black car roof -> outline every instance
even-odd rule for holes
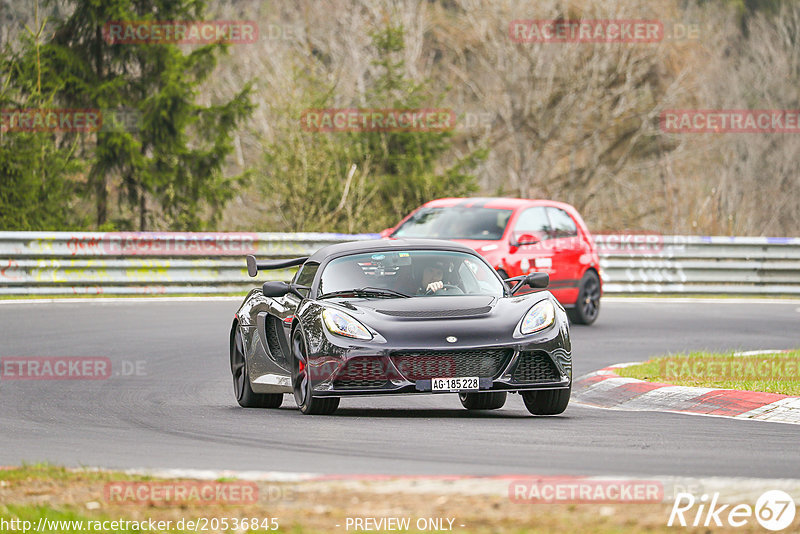
[[[462,244],[451,241],[432,239],[373,239],[340,243],[326,246],[318,250],[308,258],[307,262],[316,262],[321,263],[331,258],[358,253],[364,253],[376,251],[384,251],[409,249],[442,250],[464,252],[476,255],[475,250]]]

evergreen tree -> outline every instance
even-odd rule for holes
[[[278,132],[275,142],[266,146],[264,171],[260,179],[261,189],[282,217],[281,228],[288,231],[376,232],[394,223],[422,203],[437,197],[466,195],[478,189],[470,171],[488,154],[485,149],[477,150],[441,170],[443,158],[452,150],[453,131],[367,131],[322,133],[298,128],[304,110],[329,108],[332,100],[331,91],[319,80],[306,74],[295,76],[297,83],[307,88],[305,98],[285,104],[279,112],[293,121]],[[388,25],[372,35],[372,42],[377,52],[376,64],[381,73],[366,90],[367,108],[400,109],[442,108],[443,94],[428,94],[430,85],[409,80],[401,57],[404,46],[404,29],[400,26]]]
[[[73,136],[50,132],[25,131],[15,128],[10,110],[52,108],[53,96],[51,91],[43,92],[41,82],[43,75],[40,62],[33,60],[25,69],[23,59],[6,44],[0,57],[0,108],[5,114],[0,134],[0,230],[13,231],[29,231],[80,228],[85,223],[75,211],[76,184],[84,167],[77,155],[79,138]],[[35,59],[38,55],[46,21],[40,22],[37,11],[33,26],[21,35],[23,48],[31,52],[30,56]]]
[[[367,132],[359,134],[350,134],[353,142],[358,146],[362,161],[371,161],[376,175],[381,178],[380,201],[390,214],[391,225],[421,204],[438,197],[467,195],[477,190],[474,177],[468,172],[487,156],[488,151],[484,149],[474,151],[448,168],[438,172],[436,168],[445,154],[452,148],[453,129],[441,131],[419,132]],[[430,84],[413,82],[407,78],[402,54],[404,50],[404,30],[402,26],[388,25],[372,34],[372,41],[378,52],[376,63],[381,73],[369,91],[368,100],[374,103],[374,107],[382,107],[395,109],[432,107],[443,108],[444,94],[432,95],[425,90]]]
[[[41,58],[50,88],[61,106],[104,110],[105,127],[96,134],[94,146],[87,148],[88,176],[88,193],[96,205],[96,226],[101,229],[113,228],[108,194],[113,190],[119,191],[122,204],[138,215],[138,230],[151,230],[151,222],[158,217],[162,227],[177,230],[201,230],[216,222],[222,207],[245,176],[225,177],[222,172],[224,161],[232,150],[232,134],[236,127],[254,109],[249,99],[250,85],[246,86],[229,101],[217,105],[203,106],[195,102],[198,87],[213,71],[219,54],[227,49],[227,45],[213,44],[196,47],[186,54],[175,44],[116,44],[107,42],[102,28],[110,21],[202,21],[205,3],[198,0],[75,0],[70,16],[59,22],[51,40],[42,47]],[[120,127],[113,119],[114,112],[124,110],[140,117],[133,128]],[[120,217],[115,226],[133,226],[133,222]]]

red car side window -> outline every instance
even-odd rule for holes
[[[543,207],[529,208],[522,212],[515,225],[514,230],[515,234],[530,234],[534,235],[541,240],[545,240],[553,237],[551,224]]]
[[[549,207],[547,210],[550,220],[552,224],[553,236],[555,238],[572,237],[577,236],[577,227],[571,216],[563,210],[556,208]]]

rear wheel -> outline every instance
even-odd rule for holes
[[[243,340],[240,330],[237,325],[231,345],[231,370],[233,378],[234,390],[235,397],[240,406],[250,408],[278,408],[282,404],[283,398],[283,394],[262,394],[254,393],[251,386],[245,355]]]
[[[568,389],[529,391],[521,392],[524,403],[530,413],[536,415],[556,415],[564,412],[569,402],[571,391],[571,385]]]
[[[589,325],[595,322],[599,313],[601,290],[599,276],[592,270],[588,270],[580,281],[578,298],[573,308],[567,309],[568,314],[573,323]]]
[[[465,409],[472,410],[490,410],[502,408],[506,401],[507,397],[507,392],[501,391],[502,392],[466,393],[459,393],[459,398]]]
[[[329,415],[336,411],[341,400],[337,397],[332,398],[328,397],[324,398],[314,397],[312,387],[311,379],[308,372],[306,345],[301,331],[298,327],[292,335],[292,383],[294,398],[301,412],[308,415]]]

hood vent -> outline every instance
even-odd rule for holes
[[[456,318],[471,317],[488,314],[492,309],[491,305],[481,307],[460,309],[428,310],[423,311],[415,310],[376,310],[376,312],[386,315],[395,317],[414,318]]]

